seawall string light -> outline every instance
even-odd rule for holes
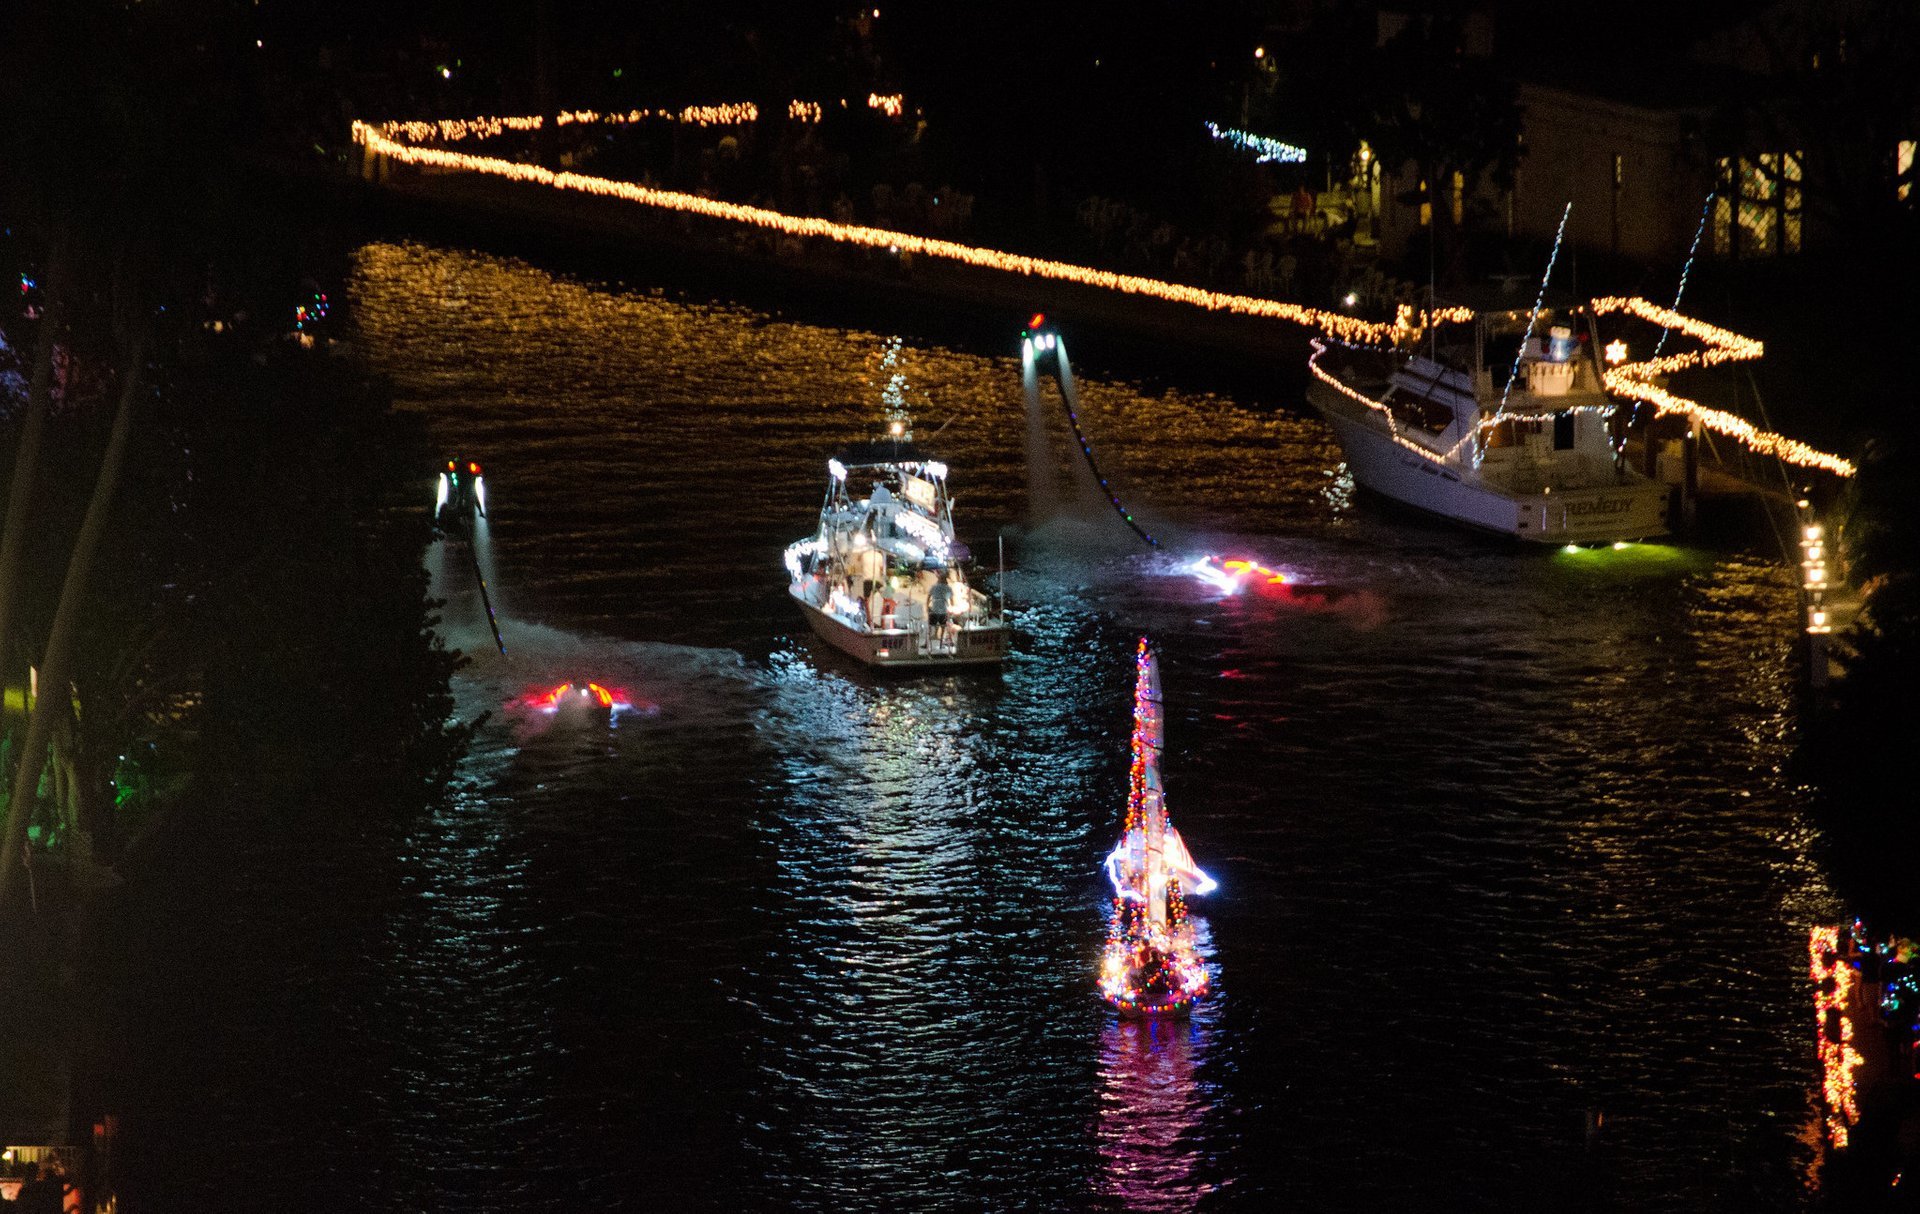
[[[351,137],[371,154],[409,165],[470,172],[761,228],[798,237],[815,237],[867,248],[950,261],[978,268],[1167,301],[1213,311],[1300,324],[1348,345],[1386,345],[1404,339],[1411,330],[1406,311],[1393,322],[1366,321],[1348,314],[1276,300],[1227,293],[878,228],[807,217],[493,157],[410,145],[428,139],[458,140],[541,129],[542,121],[536,116],[373,124],[355,120]],[[1688,366],[1759,357],[1762,344],[1640,299],[1611,298],[1593,301],[1596,314],[1622,310],[1671,327],[1710,346],[1710,350],[1610,368],[1604,375],[1607,390],[1652,404],[1658,413],[1693,412],[1710,428],[1784,460],[1851,478],[1856,471],[1854,463],[1777,434],[1762,431],[1733,414],[1707,408],[1643,381]],[[690,107],[673,116],[682,121],[708,123],[750,121],[751,102],[726,106]],[[628,123],[672,113],[665,111],[633,111],[619,116],[580,111],[558,116],[557,123]],[[1471,321],[1477,314],[1462,305],[1417,312],[1418,328]],[[1371,407],[1385,408],[1337,384],[1316,364],[1309,364],[1315,375]],[[1425,454],[1431,453],[1395,434],[1394,440]]]
[[[443,149],[409,146],[377,125],[355,121],[352,137],[371,153],[411,165],[472,172],[762,228],[799,237],[817,237],[870,248],[956,262],[985,269],[1165,300],[1220,312],[1286,321],[1321,330],[1348,343],[1372,344],[1388,343],[1406,332],[1401,323],[1369,321],[1338,312],[1281,301],[1227,293],[900,232],[802,216],[577,173],[561,172],[503,158],[471,155]],[[1417,314],[1422,325],[1467,322],[1474,317],[1471,308],[1453,306]],[[510,127],[515,130],[538,129],[537,119],[531,125]]]

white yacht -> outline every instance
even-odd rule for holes
[[[895,414],[887,439],[853,445],[828,462],[829,479],[816,533],[789,545],[785,553],[791,593],[817,635],[860,661],[882,667],[935,667],[1000,663],[1008,654],[1010,629],[1000,598],[973,577],[970,551],[955,537],[946,465],[921,453],[903,416]]]
[[[1618,442],[1618,403],[1605,393],[1595,352],[1566,325],[1552,325],[1544,336],[1523,338],[1514,365],[1499,370],[1512,384],[1496,389],[1493,372],[1481,365],[1489,324],[1482,318],[1471,349],[1440,347],[1425,353],[1400,351],[1358,352],[1335,367],[1322,366],[1326,345],[1316,341],[1307,399],[1328,419],[1357,483],[1395,500],[1478,529],[1537,543],[1582,545],[1635,540],[1665,534],[1669,488],[1629,467]]]

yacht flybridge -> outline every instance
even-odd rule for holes
[[[874,666],[931,667],[1000,663],[1008,654],[1010,630],[999,598],[970,576],[972,564],[967,546],[955,537],[946,464],[926,456],[915,443],[905,415],[894,415],[887,438],[852,445],[828,462],[829,479],[816,533],[789,545],[785,553],[791,593],[817,635],[855,658]]]
[[[1529,328],[1511,365],[1494,371],[1481,363],[1489,338],[1498,338],[1497,318],[1478,318],[1472,346],[1357,353],[1334,367],[1321,366],[1326,346],[1316,341],[1307,399],[1328,419],[1357,482],[1377,493],[1475,528],[1555,545],[1628,541],[1664,534],[1668,487],[1631,469],[1623,455],[1620,405],[1605,393],[1590,318],[1578,312],[1537,338]]]

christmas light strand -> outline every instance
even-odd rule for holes
[[[1305,163],[1308,154],[1305,148],[1237,129],[1223,128],[1208,120],[1204,125],[1213,139],[1256,154],[1256,163],[1278,162],[1283,163]]]
[[[1402,342],[1432,325],[1473,321],[1474,311],[1458,305],[1416,313],[1403,309],[1393,322],[1368,321],[1344,313],[1277,300],[1240,295],[883,229],[807,217],[504,159],[411,145],[432,139],[450,142],[541,129],[538,115],[425,122],[353,123],[352,138],[370,154],[417,167],[469,172],[754,227],[802,238],[819,238],[864,248],[955,262],[972,267],[1166,301],[1211,311],[1300,324],[1346,344],[1382,346]],[[1594,312],[1625,311],[1699,339],[1709,350],[1610,368],[1603,374],[1608,390],[1653,405],[1658,413],[1695,413],[1707,427],[1789,462],[1851,478],[1855,464],[1783,436],[1761,431],[1737,416],[1674,395],[1644,380],[1682,368],[1759,357],[1763,344],[1640,299],[1613,297],[1594,301]],[[725,106],[689,107],[678,112],[638,110],[612,116],[581,110],[559,115],[556,123],[629,123],[672,114],[677,120],[707,124],[750,120],[751,102]],[[1317,377],[1371,408],[1386,409],[1335,380],[1317,364],[1322,345],[1308,364]],[[1433,452],[1398,435],[1388,411],[1393,441],[1430,457]]]
[[[1701,342],[1704,349],[1611,367],[1602,372],[1607,391],[1652,405],[1658,415],[1676,414],[1697,416],[1703,426],[1744,443],[1758,454],[1769,455],[1796,465],[1822,470],[1843,478],[1852,478],[1858,470],[1853,462],[1776,433],[1762,430],[1740,416],[1677,395],[1650,381],[1656,377],[1727,362],[1756,360],[1764,355],[1765,344],[1636,297],[1601,297],[1589,304],[1595,315],[1623,312],[1675,331]]]
[[[1547,267],[1528,318],[1527,326],[1520,345],[1516,350],[1508,381],[1504,387],[1496,417],[1504,416],[1511,389],[1518,376],[1522,358],[1530,341],[1540,313],[1562,243],[1572,204],[1570,200],[1565,207],[1556,232]]]
[[[961,263],[973,267],[1158,299],[1214,311],[1301,324],[1355,344],[1383,344],[1407,336],[1403,322],[1368,321],[1343,313],[1275,300],[1211,291],[1192,286],[956,243],[908,233],[786,214],[772,210],[508,160],[408,145],[381,126],[355,121],[352,138],[373,154],[415,166],[470,172],[757,227],[797,237],[817,237],[846,244]],[[1422,328],[1429,324],[1466,322],[1475,316],[1471,309],[1456,306],[1416,314]],[[533,123],[501,127],[516,130],[538,129],[538,120],[496,120]]]
[[[1848,1145],[1850,1128],[1859,1118],[1856,1075],[1864,1059],[1853,1045],[1853,1025],[1849,1013],[1859,976],[1841,948],[1838,927],[1816,926],[1809,930],[1809,977],[1814,989],[1818,1051],[1823,1073],[1823,1097],[1827,1109],[1826,1128],[1834,1147],[1843,1149]]]
[[[1672,307],[1676,312],[1681,304],[1702,238],[1707,226],[1716,193],[1710,190],[1704,202],[1700,218],[1682,269]],[[1654,350],[1656,357],[1660,355],[1671,331],[1664,328]]]

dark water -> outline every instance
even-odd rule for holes
[[[1793,1208],[1808,1193],[1814,1072],[1803,987],[1805,926],[1831,909],[1798,797],[1780,773],[1792,739],[1792,588],[1761,558],[1666,546],[1571,554],[1515,551],[1401,519],[1355,496],[1326,427],[1285,401],[1144,388],[1080,367],[1083,422],[1118,484],[1168,544],[1148,553],[1111,519],[1066,520],[1009,544],[1017,655],[1001,675],[876,679],[815,647],[785,596],[779,549],[812,528],[828,453],[879,420],[871,374],[886,334],[794,322],[734,306],[574,281],[521,263],[429,246],[369,245],[349,284],[357,346],[444,448],[485,459],[495,518],[488,547],[512,658],[491,657],[459,566],[441,570],[449,638],[479,657],[455,688],[464,713],[493,709],[452,801],[370,834],[351,860],[382,875],[383,897],[349,910],[293,881],[283,894],[294,944],[353,920],[325,963],[351,972],[323,1027],[266,1017],[248,1051],[320,1032],[333,1070],[301,1078],[344,1123],[232,1130],[262,1207],[559,1210],[658,1205],[743,1209],[1614,1208],[1668,1210]],[[1092,994],[1106,901],[1097,869],[1123,808],[1133,638],[1145,631],[1163,647],[1172,813],[1221,891],[1199,905],[1219,995],[1189,1026],[1116,1025]],[[962,530],[980,553],[1027,515],[1015,318],[1004,350],[954,350],[905,333],[923,438],[953,465]],[[499,710],[506,699],[580,675],[619,685],[658,711],[602,724]],[[1204,552],[1253,558],[1293,575],[1296,588],[1224,598],[1182,568]]]

